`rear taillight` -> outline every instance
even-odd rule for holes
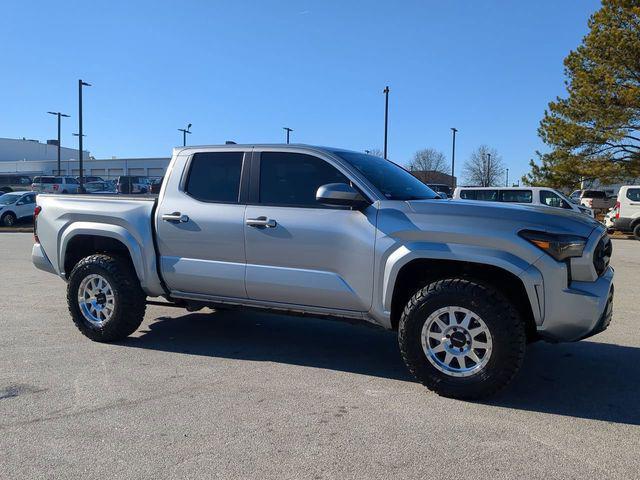
[[[615,214],[615,218],[618,219],[620,218],[620,201],[616,202],[615,209],[616,213]]]
[[[37,218],[41,211],[42,211],[42,207],[38,205],[37,205],[34,210],[34,242],[36,243],[40,243],[37,234]]]

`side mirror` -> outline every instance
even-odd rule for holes
[[[16,202],[16,206],[20,206],[25,204],[26,202],[22,200],[18,200],[20,201]]]
[[[332,183],[320,186],[316,193],[316,199],[320,204],[335,206],[346,206],[358,209],[364,208],[371,203],[355,189],[348,184],[340,183]]]

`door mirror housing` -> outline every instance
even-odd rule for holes
[[[352,207],[358,209],[364,208],[370,204],[370,203],[363,195],[350,185],[343,183],[332,183],[320,186],[316,193],[316,200],[320,203],[326,205]]]

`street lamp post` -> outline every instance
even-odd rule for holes
[[[509,168],[506,168],[506,181],[505,186],[508,187],[509,185]]]
[[[58,144],[57,145],[57,174],[60,175],[61,167],[61,117],[70,117],[70,115],[64,114],[60,112],[53,112],[49,111],[48,114],[57,115],[57,140]]]
[[[190,122],[185,129],[178,129],[179,132],[180,130],[183,134],[183,146],[186,146],[186,135],[192,133],[190,130],[190,129],[192,125]]]
[[[455,152],[456,138],[456,134],[458,130],[453,127],[451,128],[453,137],[452,142],[452,163],[451,167],[452,167],[451,173],[452,179],[452,189],[455,189]]]
[[[385,107],[384,130],[384,142],[383,155],[386,160],[387,158],[387,151],[388,129],[388,107],[389,93],[390,91],[389,86],[386,86],[383,92],[385,95]]]
[[[80,79],[78,81],[79,103],[79,127],[77,136],[79,140],[79,190],[82,194],[84,191],[83,156],[83,119],[82,115],[83,111],[82,102],[82,92],[83,86],[90,86],[92,85]]]
[[[484,186],[491,186],[491,153],[487,153],[488,160],[487,163],[487,168],[486,183],[488,183]]]
[[[81,138],[86,137],[86,134],[81,135],[78,133],[72,133],[73,136],[78,137],[79,137],[79,141],[82,142]],[[71,173],[69,170],[68,161],[67,164],[67,175],[70,175],[71,177]],[[82,167],[80,163],[79,166],[79,173],[82,172]],[[81,183],[79,188],[82,188],[82,184]]]
[[[288,127],[283,127],[283,128],[286,132],[286,144],[289,144],[290,142],[290,132],[291,132],[294,130]]]

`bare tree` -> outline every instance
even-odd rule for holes
[[[463,176],[466,184],[485,187],[501,185],[503,181],[505,169],[502,157],[498,154],[497,150],[486,145],[480,145],[470,156],[463,166]]]
[[[379,157],[383,157],[383,151],[377,148],[373,148],[371,149],[364,150],[366,151],[364,152],[370,155]]]
[[[431,148],[428,148],[417,151],[408,166],[409,171],[433,171],[445,174],[450,174],[451,169],[445,155],[441,152]]]

